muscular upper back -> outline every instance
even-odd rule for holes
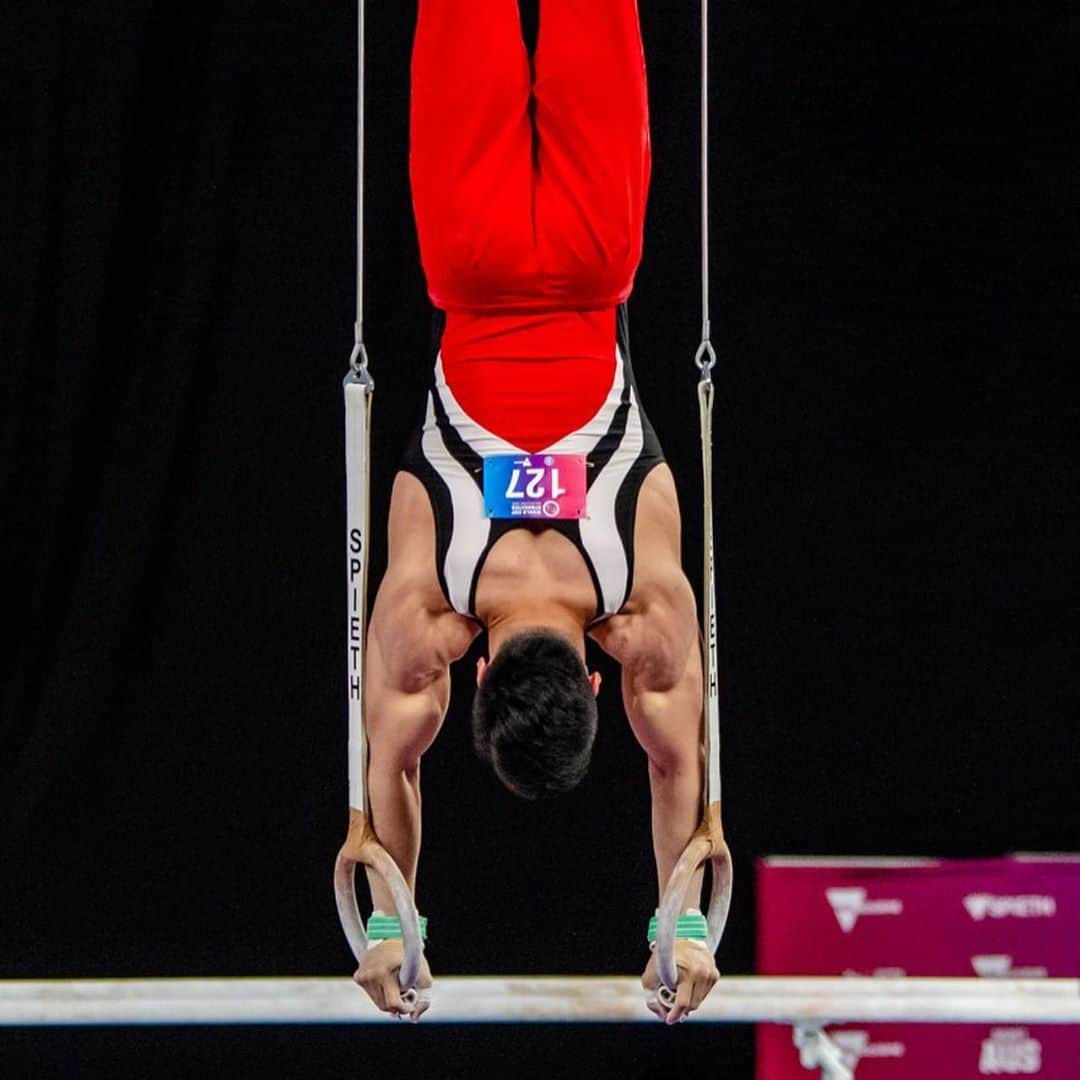
[[[512,529],[497,540],[485,560],[478,579],[475,608],[479,617],[487,623],[494,613],[506,614],[519,606],[524,596],[532,604],[543,603],[580,616],[583,625],[596,613],[596,593],[587,567],[578,547],[564,535],[550,528],[531,528],[526,526]]]

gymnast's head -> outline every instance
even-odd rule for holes
[[[472,716],[474,745],[479,755],[490,763],[503,784],[518,796],[531,800],[554,797],[578,786],[588,769],[597,727],[596,697],[601,679],[597,673],[590,676],[579,653],[568,639],[546,628],[534,628],[516,633],[504,640],[489,663],[480,660]]]

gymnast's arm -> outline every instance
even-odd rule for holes
[[[632,595],[620,614],[591,630],[591,636],[621,664],[623,701],[632,730],[646,754],[652,802],[652,835],[660,895],[679,857],[702,820],[705,777],[702,741],[703,685],[700,634],[693,591],[681,566],[677,499],[671,474],[666,467],[653,470],[642,487],[635,527],[635,581]],[[680,981],[674,1006],[668,1013],[656,1006],[652,1009],[672,1024],[697,1008],[719,977],[713,955],[695,943],[678,939],[675,952]],[[702,873],[694,877],[684,900],[684,908],[700,906]],[[653,958],[642,977],[647,990],[655,990],[659,983]]]
[[[647,756],[652,806],[652,833],[659,888],[661,894],[678,859],[699,824],[703,808],[704,766],[701,743],[702,671],[692,599],[688,583],[685,598],[672,604],[664,600],[643,611],[622,671],[623,698],[631,728]],[[675,1002],[670,1012],[655,1005],[652,1010],[673,1025],[699,1006],[719,978],[713,954],[695,942],[678,940],[675,956],[679,979]],[[700,907],[702,872],[697,873],[688,890],[683,909]],[[659,984],[654,955],[648,962],[642,981],[647,990],[656,990]]]
[[[365,658],[365,711],[368,742],[368,792],[372,824],[381,844],[395,861],[414,894],[421,833],[419,766],[421,757],[438,735],[450,700],[449,664],[465,652],[478,631],[471,623],[447,608],[434,571],[434,525],[427,496],[417,480],[409,474],[397,475],[390,507],[388,568],[377,595],[368,636]],[[396,979],[402,958],[401,943],[393,939],[368,950],[354,976],[380,1009],[393,1013],[404,1012]],[[391,895],[379,877],[368,874],[374,908],[391,914],[394,910]],[[419,985],[431,984],[425,961]]]

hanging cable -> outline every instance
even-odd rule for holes
[[[716,362],[716,354],[710,339],[711,335],[709,293],[709,232],[708,163],[709,128],[708,105],[709,86],[708,81],[708,0],[702,0],[701,37],[701,110],[700,157],[701,179],[701,265],[702,287],[702,339],[695,356],[695,362],[702,374],[702,379],[711,380],[711,372]]]
[[[354,326],[354,344],[350,358],[350,366],[354,374],[370,382],[367,353],[363,337],[364,229],[364,182],[365,102],[365,0],[358,0],[358,16],[357,151],[356,238],[356,314]]]

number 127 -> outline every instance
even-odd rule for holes
[[[545,495],[543,482],[547,469],[530,467],[523,470],[515,467],[512,472],[505,494],[506,499],[542,499]],[[569,490],[560,485],[558,467],[550,469],[552,487],[550,497],[557,499]],[[528,478],[523,491],[520,487],[523,471]]]

